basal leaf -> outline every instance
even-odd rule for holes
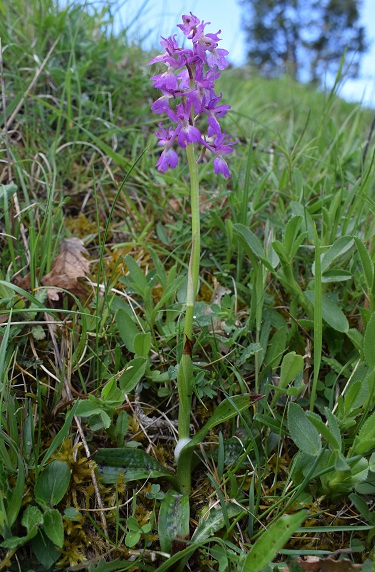
[[[374,369],[375,367],[375,312],[371,317],[367,325],[364,337],[364,341],[363,348],[366,361],[369,366]]]
[[[134,351],[136,355],[140,357],[147,358],[150,350],[151,344],[151,336],[150,331],[146,333],[139,333],[135,336],[134,341]]]
[[[70,468],[66,462],[54,460],[40,473],[35,485],[35,499],[43,505],[52,506],[57,505],[62,499],[67,491],[70,483]]]
[[[29,534],[34,528],[36,528],[43,523],[43,515],[39,508],[32,505],[26,507],[21,520],[21,524],[26,528]]]
[[[150,478],[167,478],[174,481],[174,475],[172,471],[160,463],[154,458],[141,449],[123,448],[106,448],[98,450],[95,456],[95,460],[98,465],[98,470],[102,480],[106,483],[116,483],[120,476],[125,482],[134,480]]]
[[[341,450],[341,437],[339,433],[339,439],[337,439],[337,435],[333,432],[331,430],[325,423],[320,416],[310,411],[306,411],[305,414],[309,420],[330,445],[333,450]]]
[[[293,257],[292,251],[294,250],[294,245],[300,228],[303,220],[302,216],[296,215],[291,218],[288,222],[286,226],[283,241],[284,246],[289,256]]]
[[[145,373],[147,364],[147,359],[143,357],[137,357],[129,362],[125,371],[119,379],[119,385],[122,391],[126,394],[130,393],[136,386]]]
[[[200,543],[222,529],[225,525],[225,520],[222,508],[211,509],[208,515],[205,515],[200,521],[192,537],[191,541],[197,544]],[[228,518],[233,518],[244,512],[243,508],[236,504],[231,503],[227,503],[226,509]]]
[[[353,237],[349,236],[342,236],[335,241],[332,245],[325,253],[322,257],[321,266],[322,273],[324,273],[329,267],[336,259],[344,254],[353,246],[354,242]]]
[[[302,356],[293,351],[285,355],[282,362],[281,367],[279,386],[284,389],[288,384],[292,382],[303,369],[304,361]]]
[[[288,426],[291,437],[299,449],[303,452],[309,455],[316,456],[320,453],[322,446],[320,436],[318,431],[307,417],[305,411],[300,406],[295,403],[291,402],[288,408]]]
[[[368,291],[372,291],[374,278],[374,265],[372,261],[368,251],[365,245],[360,238],[356,237],[355,236],[355,240],[359,255],[360,255],[361,262],[364,272],[366,282]]]
[[[64,541],[64,529],[62,516],[60,512],[56,509],[52,509],[45,511],[44,515],[43,528],[44,532],[53,543],[60,548],[62,548]]]
[[[329,297],[327,295],[323,295],[322,300],[322,316],[324,321],[331,327],[335,330],[343,333],[349,331],[349,324],[347,318],[343,312],[336,303]],[[308,300],[314,304],[314,291],[305,291],[304,293]]]
[[[375,412],[373,412],[367,419],[361,428],[359,432],[355,438],[351,451],[352,456],[359,455],[364,455],[368,453],[375,448]]]
[[[299,528],[307,516],[307,511],[302,511],[292,515],[284,516],[270,526],[253,545],[246,559],[240,572],[258,572],[273,560],[279,550],[282,549],[297,528]]]
[[[200,443],[201,443],[209,431],[214,427],[228,420],[246,410],[257,401],[264,396],[259,395],[251,396],[249,393],[244,395],[239,395],[228,398],[221,402],[207,422],[183,448],[179,454],[182,455],[194,448]]]
[[[189,495],[182,495],[171,489],[166,494],[160,506],[158,528],[161,551],[172,554],[186,547],[189,539],[189,518],[190,514]]]
[[[125,309],[119,308],[116,314],[116,323],[120,336],[126,347],[130,352],[134,353],[134,340],[135,336],[139,333],[139,330],[131,317]]]
[[[40,531],[33,539],[32,542],[32,547],[35,554],[38,559],[45,569],[48,571],[61,555],[61,552],[57,550],[53,542]]]
[[[245,251],[251,256],[255,255],[264,265],[267,268],[271,271],[274,270],[267,258],[266,253],[258,237],[248,228],[244,225],[239,223],[233,225],[234,232]]]

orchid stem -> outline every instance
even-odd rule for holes
[[[191,403],[193,390],[193,365],[192,360],[194,308],[198,290],[200,257],[200,222],[199,199],[199,186],[198,173],[193,144],[189,144],[186,149],[190,175],[191,191],[192,237],[192,244],[189,264],[184,331],[183,354],[179,366],[177,383],[178,385],[179,403],[178,434],[180,443],[190,438]],[[191,455],[178,456],[177,463],[177,476],[182,494],[190,494],[191,484]]]

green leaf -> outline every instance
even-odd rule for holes
[[[242,224],[238,223],[233,225],[234,233],[238,238],[240,243],[244,249],[250,256],[250,259],[254,255],[263,263],[265,267],[272,271],[274,270],[273,266],[272,266],[267,258],[265,251],[260,241],[256,235],[248,228]]]
[[[299,449],[303,452],[309,455],[316,456],[319,454],[322,448],[320,436],[318,431],[307,417],[305,411],[300,406],[295,403],[291,402],[288,407],[288,426],[291,437]]]
[[[60,548],[62,548],[64,541],[64,529],[62,516],[57,509],[50,509],[45,511],[44,516],[43,529],[48,538],[57,546]]]
[[[144,297],[146,291],[149,287],[146,277],[134,259],[129,253],[125,257],[126,264],[127,264],[133,288],[143,297]]]
[[[18,187],[14,184],[7,184],[5,185],[1,184],[0,187],[0,202],[1,208],[5,208],[5,206],[10,198],[16,193]]]
[[[173,481],[174,479],[174,473],[144,451],[140,449],[124,448],[106,448],[99,449],[94,459],[98,465],[98,470],[103,482],[107,484],[117,482],[120,475],[125,482],[134,480],[150,478],[159,478],[163,477]]]
[[[26,528],[29,533],[43,523],[43,515],[41,511],[35,506],[30,505],[26,507],[21,520],[21,524]]]
[[[77,402],[75,403],[72,408],[67,415],[63,426],[54,438],[51,444],[47,450],[39,466],[44,466],[57,448],[59,448],[62,443],[66,438],[70,430],[70,426],[73,418],[76,413]]]
[[[366,402],[369,396],[369,388],[367,382],[357,381],[351,385],[347,391],[344,398],[344,409],[346,414],[351,414],[349,413],[354,412],[360,408]]]
[[[347,252],[353,246],[354,242],[353,237],[349,236],[343,236],[338,238],[328,250],[322,257],[321,264],[321,268],[323,274],[335,260]]]
[[[275,368],[279,363],[285,350],[286,346],[287,336],[287,332],[286,328],[281,328],[276,331],[272,337],[270,342],[264,359],[266,368]]]
[[[200,544],[204,540],[212,536],[223,528],[226,520],[224,517],[223,510],[219,508],[217,509],[211,509],[207,515],[200,519],[198,526],[195,530],[191,540],[192,543]],[[242,513],[246,513],[243,508],[238,505],[231,503],[226,503],[227,517],[232,518],[236,517]]]
[[[136,386],[145,373],[147,364],[147,359],[143,357],[137,357],[129,362],[125,371],[119,379],[119,385],[122,391],[126,394],[130,393]]]
[[[105,403],[109,403],[113,402],[118,403],[122,403],[124,399],[123,392],[117,387],[116,378],[114,377],[109,380],[103,388],[101,392],[101,398]]]
[[[374,275],[374,265],[367,250],[365,245],[362,240],[357,237],[356,236],[355,240],[359,255],[360,255],[361,262],[364,272],[368,291],[371,292],[373,287]]]
[[[322,275],[321,279],[322,283],[330,283],[347,281],[351,279],[353,274],[349,271],[338,269],[334,268],[336,269],[328,270]]]
[[[322,300],[322,316],[324,321],[331,327],[335,330],[341,332],[346,333],[349,329],[349,324],[345,315],[336,303],[331,298],[326,295],[323,295]],[[314,304],[314,291],[305,291],[304,293],[308,300]]]
[[[121,572],[130,568],[134,568],[134,562],[130,562],[123,560],[119,560],[117,559],[110,562],[106,562],[101,558],[97,563],[93,564],[89,564],[88,572],[114,572],[118,570]]]
[[[189,539],[189,518],[190,514],[189,499],[189,495],[182,495],[171,489],[166,494],[160,506],[158,527],[160,546],[162,551],[171,554],[184,547],[183,545],[188,543]],[[177,545],[177,543],[182,544],[182,546]]]
[[[355,438],[351,451],[351,456],[360,455],[365,455],[369,453],[371,449],[375,448],[375,410],[367,419],[361,428],[359,432]]]
[[[322,420],[320,416],[310,411],[306,411],[305,414],[314,426],[330,445],[333,450],[341,450],[341,436],[339,432],[339,439],[337,439],[337,435],[333,432],[331,430]]]
[[[128,548],[132,548],[139,542],[141,535],[141,534],[140,530],[138,530],[135,532],[130,531],[126,533],[125,540],[125,544]]]
[[[18,467],[17,478],[16,483],[6,509],[7,517],[7,524],[10,529],[16,521],[20,511],[22,504],[24,491],[25,479],[25,469],[22,458],[18,454]]]
[[[283,239],[283,243],[288,256],[292,259],[295,253],[295,245],[297,236],[303,220],[302,216],[296,215],[291,218],[288,222],[286,226],[285,233]]]
[[[48,571],[52,566],[61,556],[61,552],[57,550],[51,540],[39,531],[39,532],[32,540],[32,547],[35,554],[39,561],[44,567]]]
[[[363,348],[366,361],[369,366],[374,369],[375,367],[375,313],[373,313],[370,318],[365,331]]]
[[[150,350],[151,344],[151,332],[145,333],[139,333],[135,336],[134,341],[134,353],[138,356],[145,358],[147,358]]]
[[[262,396],[258,396],[256,399],[252,398],[250,394],[245,394],[226,398],[225,400],[221,402],[209,419],[205,424],[185,446],[181,449],[180,456],[187,454],[200,443],[201,443],[209,431],[214,427],[228,420],[246,410]]]
[[[258,572],[273,560],[279,550],[282,549],[297,528],[299,528],[307,516],[307,511],[302,511],[292,515],[284,516],[270,526],[257,540],[251,549],[244,562],[241,572]]]
[[[292,382],[303,369],[304,365],[304,361],[301,355],[296,354],[296,352],[292,351],[285,355],[282,362],[280,374],[279,387],[284,388],[288,386],[288,384]]]
[[[55,506],[61,501],[68,489],[70,482],[70,468],[66,462],[54,460],[40,473],[35,485],[35,498],[40,504],[50,506]]]
[[[134,341],[135,337],[139,332],[138,328],[129,314],[123,308],[119,308],[116,314],[116,323],[120,336],[126,347],[130,352],[134,353]]]

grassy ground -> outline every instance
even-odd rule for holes
[[[317,557],[316,570],[374,570],[375,412],[374,147],[370,131],[372,112],[287,80],[264,80],[245,70],[225,70],[219,83],[225,101],[233,106],[224,125],[239,141],[229,160],[233,177],[229,182],[213,175],[211,163],[200,165],[202,254],[200,291],[195,314],[193,433],[197,433],[221,404],[248,392],[264,396],[256,404],[208,431],[197,453],[191,497],[191,545],[174,546],[175,555],[168,560],[163,526],[169,528],[162,508],[173,480],[178,404],[176,384],[178,362],[182,352],[182,321],[191,238],[188,171],[182,160],[176,169],[163,175],[154,168],[159,154],[154,133],[159,119],[149,109],[156,95],[150,85],[149,58],[124,33],[113,34],[110,10],[89,13],[77,5],[58,10],[54,0],[33,1],[17,0],[0,4],[2,108],[0,154],[0,407],[1,419],[0,442],[0,570],[170,570],[191,566],[191,570],[307,570],[306,557]],[[335,566],[327,557],[344,560]],[[145,465],[144,451],[153,457]]]

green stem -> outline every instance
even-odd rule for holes
[[[191,402],[193,389],[193,369],[192,358],[194,307],[198,289],[200,257],[200,224],[198,171],[194,151],[193,144],[189,144],[186,149],[190,175],[191,191],[192,237],[192,245],[189,265],[185,320],[184,325],[184,339],[183,354],[179,366],[177,382],[178,386],[179,402],[178,431],[179,441],[190,439],[190,433]],[[191,482],[191,455],[179,456],[177,462],[177,474],[182,494],[190,494]]]

